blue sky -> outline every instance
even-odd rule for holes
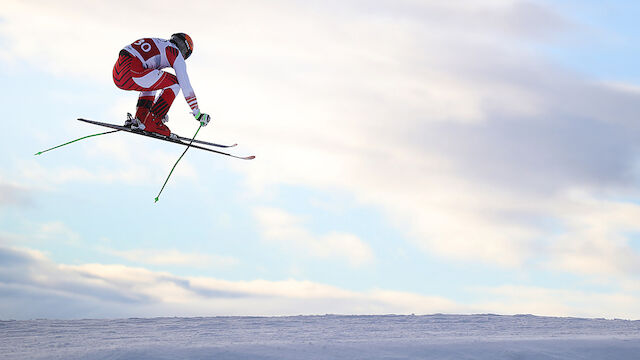
[[[6,51],[0,58],[5,136],[0,149],[0,277],[0,319],[84,317],[421,313],[531,313],[541,315],[639,318],[640,301],[638,226],[637,145],[639,101],[635,15],[639,7],[630,2],[530,2],[502,0],[449,3],[432,1],[310,3],[291,1],[188,4],[183,10],[209,14],[207,23],[176,19],[169,4],[139,2],[129,11],[145,14],[123,28],[119,2],[16,2],[0,11],[0,43]],[[35,157],[35,152],[102,129],[76,121],[77,116],[119,124],[134,109],[136,94],[114,88],[110,72],[120,48],[142,36],[167,37],[178,31],[190,33],[196,45],[187,67],[202,110],[213,115],[213,122],[197,136],[203,140],[240,143],[232,152],[257,155],[250,163],[191,149],[180,163],[158,203],[152,202],[182,148],[125,133],[93,138]],[[171,130],[190,137],[197,127],[181,94],[169,113]]]
[[[635,24],[635,19],[638,14],[638,5],[632,1],[615,1],[606,3],[595,1],[547,1],[546,4],[565,14],[582,28],[581,32],[572,36],[568,36],[566,40],[555,46],[551,46],[547,49],[549,54],[556,60],[575,70],[606,80],[612,80],[635,84],[640,83],[640,71],[634,66],[640,56],[638,48],[634,43],[640,32]]]

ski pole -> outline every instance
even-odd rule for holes
[[[178,163],[182,158],[185,154],[193,142],[193,141],[197,135],[197,134],[202,127],[202,122],[191,140],[184,151],[173,166],[162,187],[155,199],[156,204],[157,203],[161,194],[167,183]]]
[[[38,152],[33,155],[39,155],[41,154],[60,147],[76,142],[83,139],[96,136],[103,135],[120,131],[121,130],[111,130],[113,131],[109,131],[90,135],[79,138],[60,145],[51,148]]]

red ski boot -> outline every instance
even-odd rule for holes
[[[157,119],[153,113],[149,112],[143,121],[145,127],[145,131],[158,134],[167,137],[171,137],[171,132],[169,128],[165,125],[161,119]]]

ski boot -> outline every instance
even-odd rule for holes
[[[172,134],[170,130],[164,123],[166,118],[168,122],[168,116],[163,117],[163,119],[157,119],[155,115],[150,112],[145,118],[142,123],[146,132],[154,133],[155,134],[163,136],[161,137],[178,138],[173,134]]]

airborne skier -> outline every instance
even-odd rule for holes
[[[190,147],[239,159],[252,160],[255,156],[240,156],[213,149],[210,147],[225,148],[234,147],[238,144],[224,145],[195,139],[201,128],[209,123],[210,115],[200,112],[195,94],[192,88],[187,74],[185,61],[193,52],[193,42],[188,34],[176,33],[168,40],[156,38],[142,38],[123,48],[113,69],[113,80],[117,87],[124,90],[140,91],[135,118],[127,113],[127,120],[123,126],[80,118],[78,120],[92,124],[110,128],[113,130],[85,136],[38,152],[34,155],[39,155],[75,142],[92,137],[120,132],[121,131],[144,136],[180,145],[187,146],[172,168],[155,200],[157,202],[174,169]],[[168,121],[168,111],[181,88],[193,115],[200,124],[192,139],[182,137],[172,133],[164,123]],[[175,71],[176,75],[160,70],[171,66]],[[160,94],[156,98],[156,92],[160,90]]]
[[[113,79],[116,86],[124,90],[140,91],[135,117],[128,119],[124,125],[134,130],[141,130],[169,137],[175,137],[164,123],[168,121],[167,114],[175,98],[182,88],[184,96],[192,111],[193,116],[204,126],[208,124],[210,116],[200,111],[195,94],[189,80],[185,61],[191,54],[193,50],[193,42],[190,36],[184,33],[174,33],[169,40],[157,38],[142,38],[123,48],[113,69]],[[171,66],[175,71],[176,75],[160,70]],[[156,97],[158,89],[161,93]]]

